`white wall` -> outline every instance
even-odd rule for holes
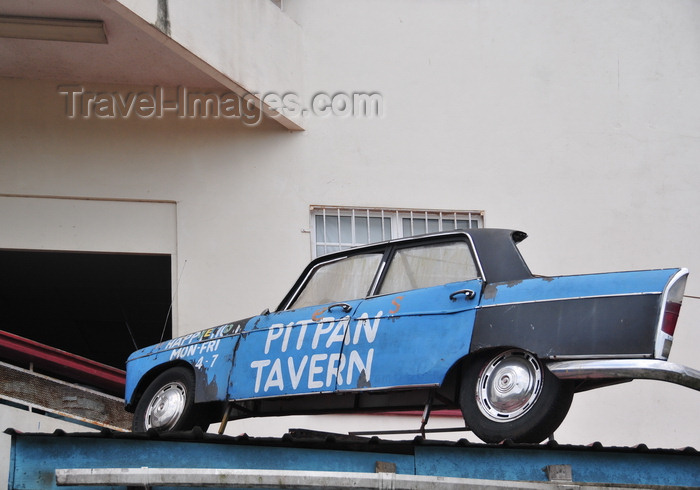
[[[59,429],[68,432],[93,432],[97,430],[81,425],[73,424],[62,419],[54,418],[23,410],[2,405],[0,410],[0,489],[6,489],[8,486],[10,456],[11,454],[11,435],[3,433],[6,428],[12,428],[18,431],[25,432],[42,432],[51,433]]]
[[[7,231],[0,236],[0,248],[20,248],[50,250],[90,251],[132,253],[154,253],[176,255],[176,214],[175,203],[170,202],[70,199],[50,197],[39,198],[24,196],[20,197],[0,196],[0,229]]]
[[[308,207],[312,204],[461,209],[484,209],[486,226],[520,228],[531,234],[522,249],[535,273],[556,274],[674,266],[700,271],[697,222],[700,144],[700,49],[697,26],[700,4],[692,1],[534,1],[520,2],[357,0],[353,1],[285,0],[285,12],[303,31],[301,60],[304,82],[300,97],[306,103],[317,93],[379,92],[386,108],[382,118],[306,117],[304,133],[288,133],[272,123],[249,129],[233,121],[175,120],[67,120],[55,82],[0,80],[0,193],[164,200],[177,202],[178,270],[183,270],[178,295],[180,333],[251,315],[277,304],[309,257]],[[646,444],[665,447],[700,446],[699,394],[680,387],[642,381],[579,395],[556,438],[563,443]],[[671,360],[697,368],[699,300],[686,299]],[[196,44],[211,60],[220,59],[228,39]],[[172,4],[172,20],[187,18],[180,9],[199,9],[192,2]],[[225,18],[211,17],[212,30],[226,36]],[[686,293],[700,296],[700,279],[692,274]],[[86,83],[90,89],[129,92],[139,87],[97,87]]]
[[[194,4],[186,0],[168,0],[167,8],[170,25],[170,36],[178,43],[248,90],[259,92],[301,90],[301,86],[304,75],[302,59],[301,30],[297,24],[270,0],[208,0]],[[152,24],[157,24],[158,9],[156,3],[139,0],[118,0],[125,6]]]

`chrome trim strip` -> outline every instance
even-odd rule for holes
[[[403,385],[375,387],[355,388],[330,390],[326,389],[318,391],[312,391],[300,393],[278,394],[274,395],[256,396],[245,398],[232,398],[225,400],[229,402],[238,402],[264,400],[279,398],[298,397],[308,395],[329,394],[338,395],[346,393],[378,392],[384,391],[405,390],[413,390],[427,388],[435,388],[440,386],[439,382],[429,384]]]
[[[390,386],[374,387],[357,388],[345,389],[339,390],[335,392],[336,394],[351,393],[361,392],[382,391],[407,390],[412,390],[428,388],[435,388],[440,386],[440,383],[433,383],[429,384],[403,385]]]
[[[652,359],[646,359],[626,360],[622,359],[610,360],[585,360],[553,362],[547,364],[548,369],[560,379],[653,379],[678,384],[695,390],[700,391],[700,371],[683,365]]]
[[[307,395],[332,394],[336,393],[335,391],[326,389],[316,391],[311,391],[299,393],[273,394],[267,395],[254,395],[250,397],[242,398],[228,398],[224,401],[229,402],[243,402],[250,401],[269,400],[273,399],[284,398],[299,397]]]
[[[575,360],[597,360],[620,359],[646,359],[653,358],[652,354],[648,353],[640,353],[638,354],[626,354],[622,355],[614,354],[607,354],[603,355],[595,354],[569,355],[544,356],[540,357],[547,362],[553,362]]]
[[[488,283],[487,279],[483,270],[482,263],[475,245],[471,236],[468,232],[465,234],[468,239],[469,244],[473,257],[473,258],[477,265],[480,277],[483,283]]]
[[[479,309],[506,306],[535,303],[542,303],[560,301],[587,299],[609,298],[618,297],[640,296],[647,295],[658,295],[662,294],[662,291],[649,291],[645,292],[626,293],[602,295],[578,296],[544,299],[523,301],[519,301],[504,303],[499,303],[483,305],[478,306]]]
[[[376,294],[380,279],[387,263],[387,261],[383,259],[386,255],[386,253],[383,257],[378,270],[376,273],[370,288],[368,298],[376,296]]]

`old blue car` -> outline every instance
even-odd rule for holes
[[[133,430],[177,431],[229,419],[275,415],[461,409],[467,427],[484,441],[540,442],[552,434],[564,419],[576,392],[640,378],[654,378],[700,389],[700,372],[668,361],[688,272],[681,268],[554,277],[534,276],[516,247],[527,235],[521,231],[494,229],[468,229],[388,241],[326,255],[311,262],[275,311],[182,336],[134,352],[127,361],[126,409],[134,412]]]

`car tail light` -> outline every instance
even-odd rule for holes
[[[671,349],[684,293],[688,274],[688,270],[683,268],[678,270],[670,280],[666,287],[662,296],[662,309],[658,318],[657,331],[654,349],[654,358],[664,360],[668,359]]]
[[[678,318],[681,306],[680,303],[667,302],[665,306],[664,314],[663,319],[662,326],[661,330],[668,335],[673,336],[674,334]]]
[[[670,336],[674,335],[675,330],[682,302],[686,283],[687,275],[684,275],[675,282],[668,291],[664,308],[663,318],[661,328],[662,331]]]

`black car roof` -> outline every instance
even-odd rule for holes
[[[467,230],[471,237],[483,268],[486,280],[490,283],[517,281],[532,277],[531,273],[523,259],[516,245],[528,236],[523,231],[499,229],[478,229],[476,230]]]
[[[331,257],[335,258],[354,253],[361,253],[365,251],[380,248],[384,248],[388,245],[437,240],[452,236],[459,236],[468,235],[472,237],[485,245],[493,245],[493,242],[504,240],[518,243],[524,240],[528,235],[524,232],[510,229],[488,228],[467,228],[416,235],[408,237],[394,238],[389,240],[362,245],[343,250],[322,255],[313,260],[312,263],[326,260]]]

